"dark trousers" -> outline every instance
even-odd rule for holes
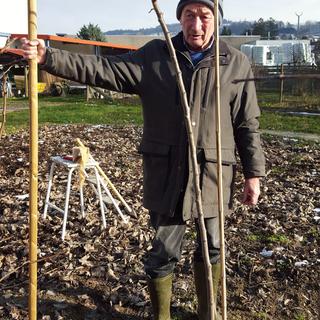
[[[156,231],[155,236],[152,242],[152,249],[147,254],[144,260],[145,273],[151,278],[158,278],[163,277],[173,272],[176,263],[180,260],[182,248],[183,239],[186,229],[186,223],[182,218],[180,210],[172,217],[150,211],[150,217],[151,225]],[[219,218],[205,218],[205,222],[207,233],[209,253],[211,263],[214,264],[218,262],[220,257]],[[196,221],[197,239],[196,248],[194,254],[194,260],[198,262],[203,261],[200,234],[198,224]]]

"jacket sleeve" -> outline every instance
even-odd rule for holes
[[[259,126],[259,122],[260,110],[258,106],[255,85],[253,81],[248,81],[239,84],[237,95],[233,107],[234,131],[234,135],[238,153],[241,161],[243,172],[245,178],[257,177],[261,177],[265,176],[265,159],[261,145]],[[244,56],[241,65],[241,77],[245,78],[249,78],[253,76],[249,61]]]
[[[47,48],[46,59],[45,63],[41,67],[41,69],[58,76],[67,79],[90,85],[99,87],[115,91],[133,94],[139,94],[139,84],[142,76],[143,52],[143,48],[135,52],[112,56],[103,57],[92,55],[85,55],[52,48]]]

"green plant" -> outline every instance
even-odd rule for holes
[[[273,243],[277,243],[285,245],[289,243],[290,241],[286,235],[282,234],[278,234],[274,235],[271,235],[267,237],[266,236],[266,241]]]
[[[185,238],[188,240],[196,240],[197,236],[197,235],[196,231],[190,230],[190,231],[186,233]]]
[[[287,168],[284,166],[277,166],[273,165],[271,169],[271,172],[274,174],[282,174],[286,172]]]
[[[247,236],[247,240],[250,241],[254,242],[257,241],[261,240],[261,236],[256,234],[251,234]]]
[[[306,319],[304,315],[302,314],[298,314],[294,316],[296,317],[293,319],[298,320],[305,320]]]
[[[257,319],[266,320],[269,318],[267,314],[268,313],[263,312],[259,312],[253,316]]]
[[[310,231],[310,235],[316,239],[320,239],[320,231],[317,227],[313,226],[314,227],[311,227]]]

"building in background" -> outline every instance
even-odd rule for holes
[[[89,54],[100,56],[111,55],[115,55],[138,49],[133,46],[116,44],[105,42],[85,40],[63,36],[45,35],[38,35],[38,38],[43,39],[48,47],[61,49],[76,53]],[[11,34],[9,39],[14,41],[9,46],[0,56],[0,70],[12,63],[14,63],[14,67],[10,70],[10,80],[13,86],[13,91],[15,95],[23,95],[27,94],[28,80],[28,65],[22,58],[20,38],[28,36],[25,34]],[[82,90],[86,88],[84,85],[60,78],[52,75],[40,69],[38,79],[39,83],[38,90],[40,92],[47,92],[53,95],[60,95],[71,90]]]
[[[312,51],[310,40],[259,40],[251,44],[244,44],[240,46],[241,51],[247,55],[251,63],[256,65],[269,66],[275,66],[284,64],[287,65],[314,65],[315,63],[314,55]]]

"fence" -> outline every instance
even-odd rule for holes
[[[320,95],[320,83],[319,79],[304,79],[303,80],[303,75],[313,75],[311,74],[320,75],[320,67],[314,66],[283,65],[277,66],[261,66],[253,65],[252,67],[255,77],[265,77],[279,75],[283,74],[286,75],[301,75],[302,77],[299,79],[285,79],[281,80],[269,79],[261,81],[256,81],[257,92],[263,92],[278,91],[281,96],[281,89],[283,94],[291,95],[295,96],[310,95]]]

